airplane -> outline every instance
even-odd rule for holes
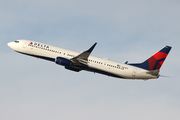
[[[127,63],[129,62],[121,63],[117,62],[109,60],[110,59],[101,58],[93,56],[90,55],[97,43],[95,43],[87,50],[81,53],[69,50],[38,42],[29,40],[17,40],[13,42],[10,42],[7,44],[10,48],[19,53],[30,56],[54,62],[58,65],[62,65],[66,69],[77,72],[83,70],[91,72],[98,73],[109,76],[117,78],[128,79],[143,79],[141,80],[155,79],[159,78],[160,74],[159,76],[160,69],[168,54],[172,47],[168,46],[166,46],[162,49],[146,60],[144,62],[140,63]]]

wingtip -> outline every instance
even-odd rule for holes
[[[96,45],[97,43],[98,42],[94,43],[94,45],[90,48],[86,51],[88,52],[92,52],[92,51]]]

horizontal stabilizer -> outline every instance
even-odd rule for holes
[[[159,70],[152,70],[154,71],[145,72],[148,74],[155,76],[159,76]]]

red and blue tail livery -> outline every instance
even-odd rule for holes
[[[169,46],[167,46],[165,47],[155,54],[148,59],[142,63],[136,64],[129,64],[131,65],[145,69],[150,71],[155,70],[159,70],[161,67],[167,56],[171,49],[171,47]]]

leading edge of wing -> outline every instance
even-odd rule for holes
[[[79,62],[79,63],[87,65],[88,59],[88,58],[90,54],[93,50],[97,43],[97,42],[93,45],[87,50],[81,53],[75,57],[70,60],[73,62],[77,62],[75,63]]]

